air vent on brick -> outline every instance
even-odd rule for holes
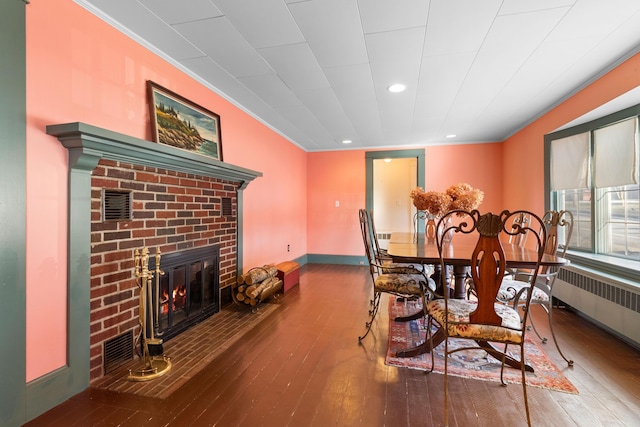
[[[119,336],[107,341],[105,341],[103,349],[104,367],[104,374],[107,374],[113,371],[118,367],[133,359],[133,330],[130,330]]]
[[[221,204],[222,216],[231,216],[232,214],[232,199],[227,197],[223,197],[221,200]]]
[[[131,220],[131,213],[130,192],[117,191],[104,189],[103,192],[102,208],[103,212],[103,221],[116,220]]]

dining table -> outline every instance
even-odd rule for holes
[[[445,281],[449,288],[449,295],[454,298],[467,298],[466,280],[469,276],[470,261],[478,240],[477,235],[470,234],[457,236],[451,243],[446,245],[443,250],[443,258],[444,264],[452,269],[453,283],[448,282],[448,275],[440,270],[440,255],[434,239],[429,239],[422,233],[400,232],[392,232],[390,238],[387,249],[387,254],[391,257],[393,262],[402,263],[410,263],[434,266],[433,280],[439,285],[443,282],[441,274],[445,274]],[[533,249],[507,242],[501,242],[505,256],[507,268],[517,268],[528,269],[535,268],[537,261],[537,252]],[[415,347],[397,352],[397,357],[411,357],[431,351],[430,340],[426,340],[422,343]],[[541,261],[540,266],[558,267],[569,263],[567,259],[554,255],[544,254]],[[478,341],[478,345],[492,355],[500,360],[502,353],[487,342]],[[444,333],[439,329],[433,335],[433,345],[437,346],[445,339]],[[505,363],[516,368],[520,368],[520,362],[508,356]],[[533,368],[527,365],[525,370],[533,372]],[[443,292],[443,288],[439,287],[438,292]]]

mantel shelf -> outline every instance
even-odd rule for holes
[[[181,172],[216,178],[241,183],[242,189],[252,180],[262,175],[262,173],[240,167],[198,154],[170,146],[136,138],[80,122],[72,123],[50,125],[46,127],[47,134],[57,137],[64,147],[69,149],[71,168],[93,168],[101,158]],[[95,162],[86,159],[94,158]]]

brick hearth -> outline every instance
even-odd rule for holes
[[[92,387],[162,399],[166,399],[175,391],[209,364],[219,355],[239,340],[248,332],[279,308],[278,298],[273,298],[267,303],[263,304],[254,312],[234,304],[230,304],[222,308],[220,312],[186,331],[168,342],[164,347],[164,354],[172,361],[172,368],[165,374],[150,381],[142,382],[131,382],[127,378],[130,369],[134,370],[140,367],[140,361],[136,359],[97,380],[92,382]]]

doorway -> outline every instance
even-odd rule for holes
[[[386,248],[391,231],[404,231],[411,232],[413,228],[413,218],[415,211],[409,196],[410,191],[417,186],[424,188],[425,172],[425,157],[424,148],[415,150],[378,151],[366,153],[366,209],[374,213],[376,228],[381,247]]]

